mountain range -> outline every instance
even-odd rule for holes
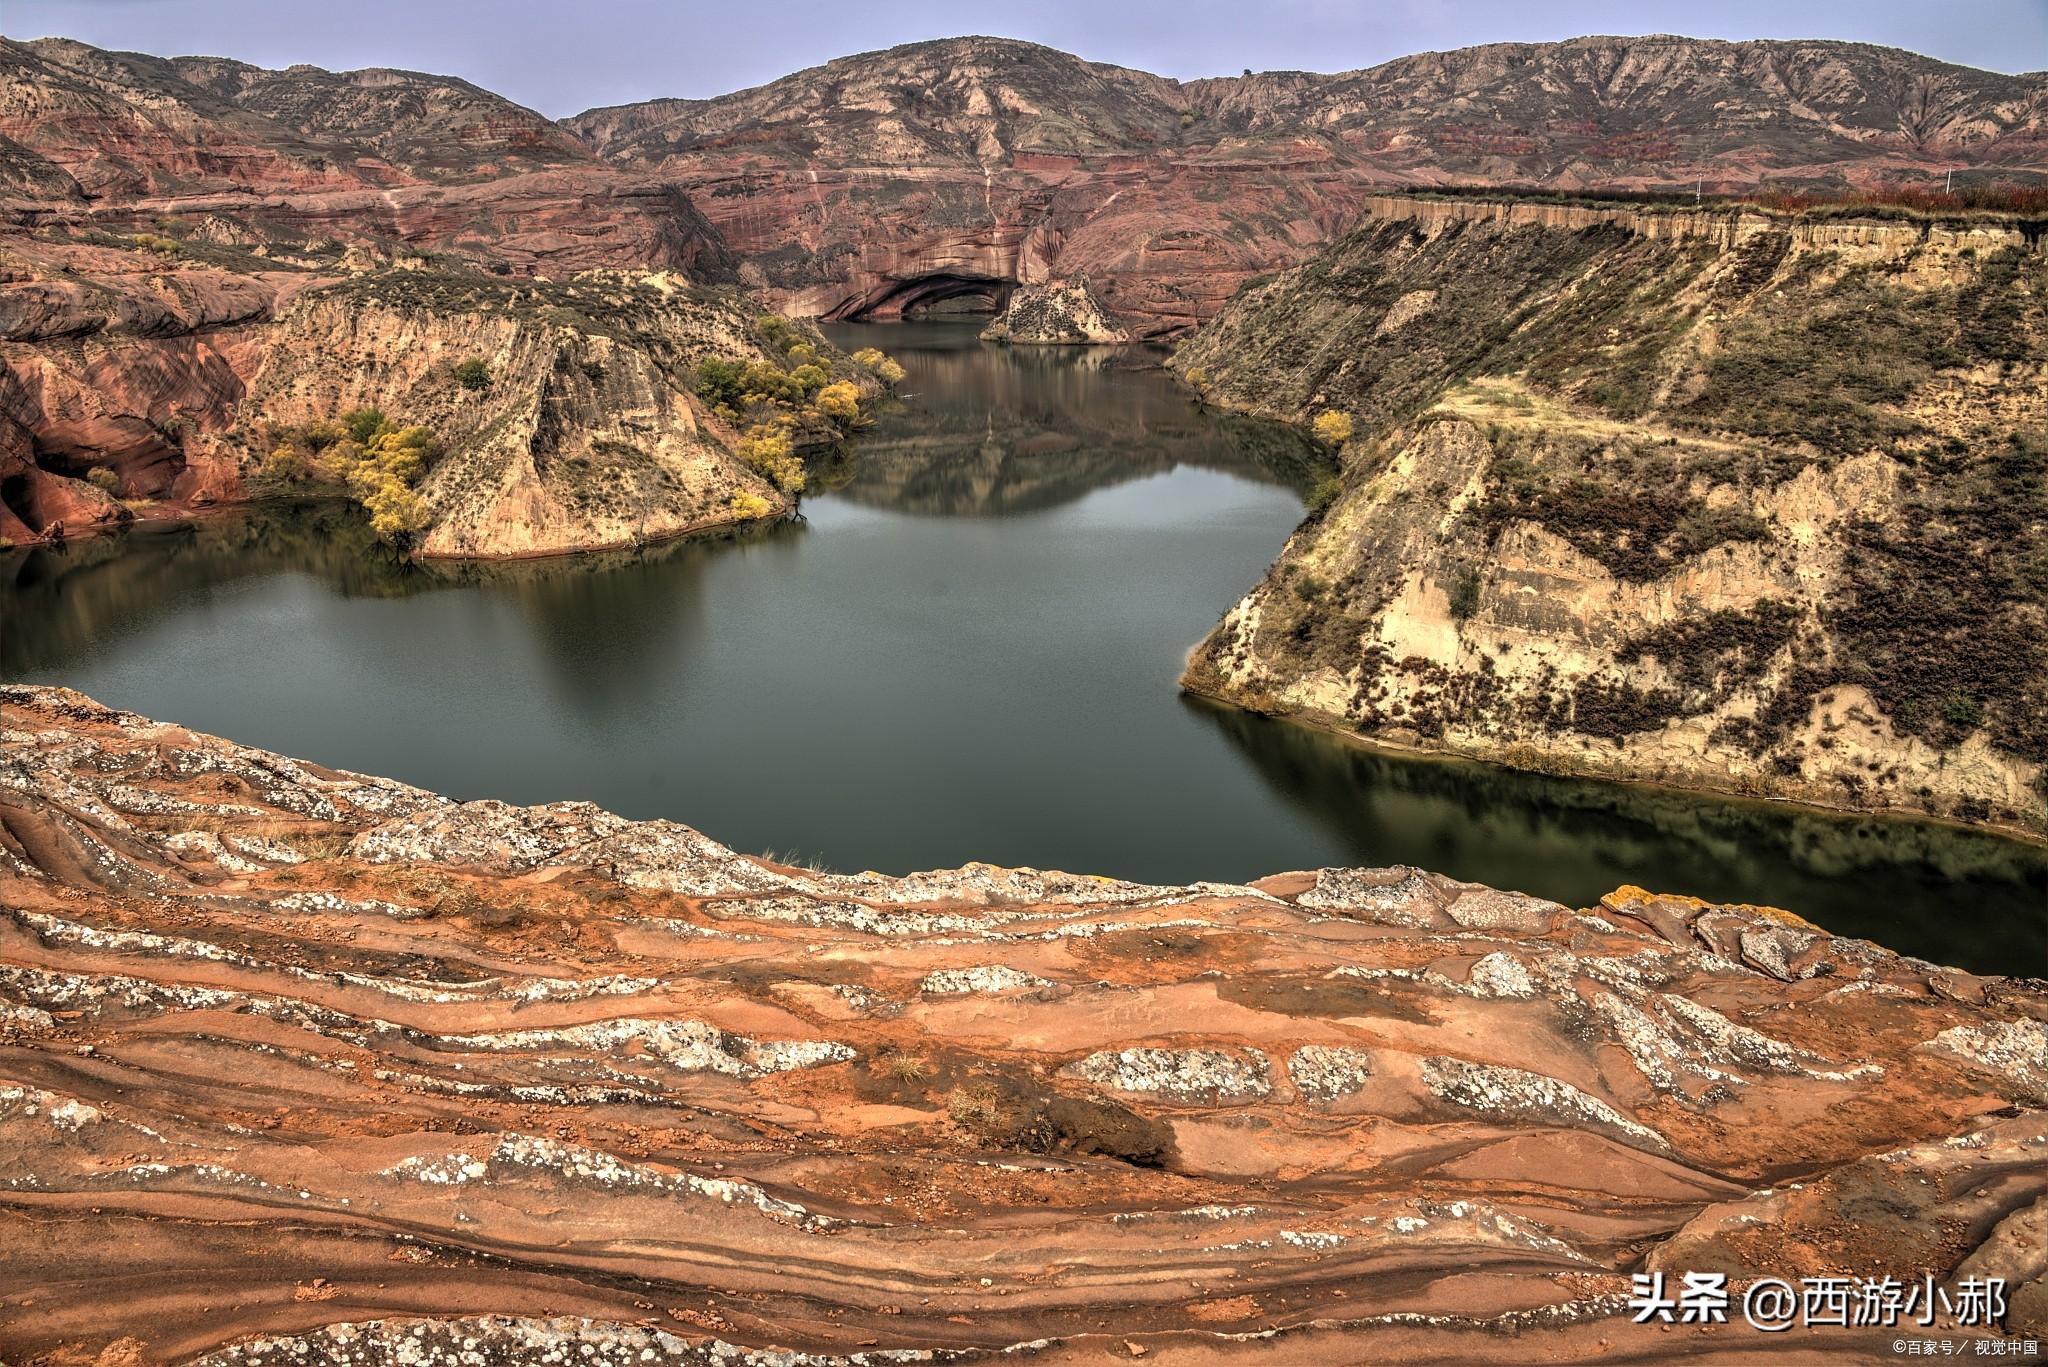
[[[156,219],[227,218],[216,230],[250,237],[328,235],[472,257],[524,274],[557,274],[595,266],[673,268],[748,283],[794,314],[888,317],[937,306],[988,307],[1015,283],[1086,274],[1140,333],[1168,334],[1211,316],[1246,277],[1293,263],[1352,224],[1373,188],[1517,185],[1559,190],[1845,188],[1942,176],[2036,179],[2048,174],[2048,73],[2000,75],[1872,45],[1824,41],[1720,42],[1659,35],[1480,46],[1336,74],[1273,72],[1181,82],[1005,38],[957,37],[840,59],[753,89],[705,100],[666,99],[595,109],[558,122],[458,78],[384,69],[337,73],[300,65],[276,72],[225,59],[108,52],[66,39],[0,40],[0,212],[17,224],[79,223],[131,229]]]

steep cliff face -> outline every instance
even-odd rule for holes
[[[1355,422],[1341,477],[1260,586],[1237,605],[1189,664],[1189,688],[1379,738],[1523,765],[2048,828],[2041,775],[2048,757],[2048,271],[2038,234],[2021,224],[1824,221],[1390,199],[1333,250],[1246,292],[1178,353],[1172,365],[1216,403],[1299,421],[1337,411]]]
[[[704,287],[674,273],[583,272],[560,283],[467,270],[463,264],[276,238],[224,246],[197,232],[181,238],[46,232],[0,237],[0,537],[18,543],[245,499],[271,490],[265,467],[280,430],[333,421],[353,408],[376,407],[399,424],[430,427],[441,450],[419,490],[429,522],[415,544],[422,555],[505,557],[618,547],[786,511],[790,500],[731,454],[739,434],[707,414],[692,391],[701,360],[779,361],[755,326],[763,306],[732,288]],[[871,396],[880,385],[810,334],[826,361]],[[482,368],[466,386],[454,369],[465,361]]]
[[[319,277],[298,266],[212,246],[168,256],[124,240],[15,235],[0,238],[0,537],[17,542],[119,522],[171,508],[186,509],[239,496],[238,460],[217,445],[261,356],[259,337],[277,302]]]
[[[1748,1279],[1857,1274],[2007,1281],[2004,1323],[1942,1328],[1953,1342],[2043,1333],[2048,1305],[2039,1240],[2048,1062],[2043,983],[1947,970],[1765,910],[1622,889],[1583,911],[1406,868],[1284,872],[1248,885],[1167,887],[983,864],[898,878],[810,871],[736,853],[675,822],[630,822],[586,804],[463,803],[109,710],[66,690],[0,687],[0,1300],[7,1360],[153,1364],[587,1362],[757,1367],[887,1361],[1498,1362],[1756,1358],[1752,1330],[1631,1323],[1631,1272],[1715,1270]],[[1874,1324],[1800,1330],[1774,1341],[1820,1360],[1882,1357],[1898,1328]]]

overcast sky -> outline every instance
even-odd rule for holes
[[[714,4],[653,0],[58,0],[3,0],[0,30],[15,38],[59,34],[105,47],[172,55],[224,55],[271,67],[307,62],[334,69],[389,65],[458,75],[552,115],[664,95],[704,97],[756,85],[836,56],[965,32],[992,33],[1049,44],[1088,57],[1182,78],[1271,69],[1347,70],[1415,52],[1506,40],[1551,40],[1596,33],[1678,32],[1706,38],[1821,37],[1893,44],[1959,63],[2015,72],[2048,68],[2048,0],[1448,0],[1033,0],[1000,8],[961,1],[727,0]]]

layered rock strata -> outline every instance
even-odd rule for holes
[[[1681,1355],[1696,1361],[1883,1353],[1898,1330],[1864,1326],[1766,1338],[1737,1325],[1634,1326],[1622,1309],[1636,1271],[1811,1274],[2008,1279],[2008,1332],[2039,1335],[2044,1264],[2030,1229],[2048,1192],[2048,999],[2040,982],[1976,977],[1833,936],[1782,914],[1625,889],[1581,911],[1408,869],[1322,869],[1236,885],[1159,886],[979,865],[900,878],[815,872],[739,855],[673,822],[629,822],[583,804],[461,803],[122,714],[55,688],[0,690],[0,1150],[0,1354],[12,1361],[271,1363],[1105,1361],[1516,1361]],[[1959,1342],[2002,1330],[1943,1326]]]
[[[1381,197],[1367,222],[1325,254],[1246,291],[1171,362],[1212,404],[1344,431],[1340,473],[1268,575],[1195,654],[1185,682],[1195,690],[1382,740],[1558,772],[1644,779],[1845,806],[1912,810],[2040,832],[2048,827],[2048,439],[2048,259],[2030,225],[1671,212]]]
[[[2038,179],[2045,167],[2042,76],[1970,70],[1893,49],[1826,41],[1726,43],[1659,35],[1478,46],[1334,74],[1277,72],[1179,82],[1003,38],[949,38],[846,57],[748,91],[600,108],[557,122],[456,78],[399,70],[262,69],[217,58],[113,53],[63,39],[0,42],[0,210],[21,222],[156,231],[164,220],[231,219],[234,233],[338,237],[485,256],[520,272],[558,276],[606,265],[748,281],[793,314],[894,317],[970,299],[994,304],[1011,286],[1090,274],[1111,309],[1142,335],[1166,335],[1212,316],[1243,280],[1290,264],[1344,232],[1370,195],[1389,186],[1507,185],[1578,189],[1926,186],[1955,169],[1971,184]]]

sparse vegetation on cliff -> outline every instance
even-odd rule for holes
[[[705,357],[695,369],[694,393],[726,421],[747,424],[734,452],[739,459],[788,494],[801,494],[806,479],[800,448],[835,439],[863,422],[862,391],[855,377],[863,374],[883,387],[901,380],[903,368],[876,348],[865,348],[840,361],[839,367],[788,320],[773,314],[757,317],[754,327],[780,362],[717,356]]]
[[[906,373],[901,365],[877,348],[867,346],[852,353],[852,360],[872,373],[886,386],[892,387],[901,382]]]
[[[384,540],[405,549],[429,523],[428,509],[415,489],[441,448],[432,430],[420,425],[397,427],[378,409],[366,407],[350,410],[335,421],[319,420],[296,427],[272,426],[272,448],[263,465],[264,476],[285,486],[310,482],[342,487],[369,514],[372,530]]]
[[[2041,827],[2048,813],[2048,414],[2039,401],[2048,337],[2048,257],[2021,226],[1991,218],[1939,230],[1914,222],[1817,220],[1796,232],[1776,217],[1643,223],[1449,198],[1410,202],[1415,219],[1371,222],[1305,265],[1249,288],[1171,362],[1214,401],[1311,425],[1333,412],[1359,416],[1338,486],[1311,499],[1318,510],[1272,573],[1193,658],[1189,686],[1256,706],[1523,763],[1578,764],[1597,737],[1604,771]]]

